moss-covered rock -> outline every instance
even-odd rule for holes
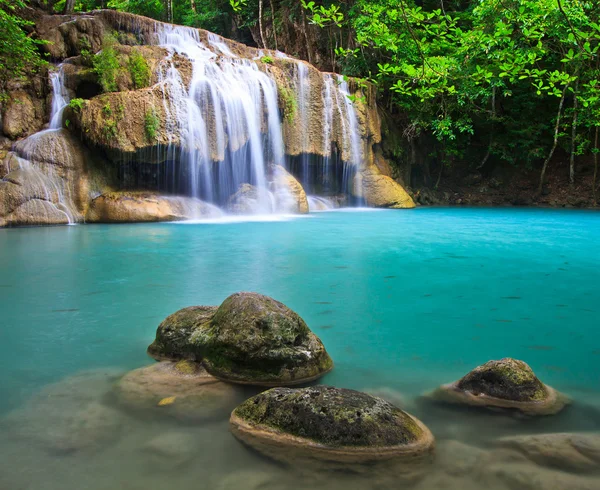
[[[237,401],[237,392],[233,386],[222,382],[208,374],[200,364],[185,360],[177,362],[161,362],[129,372],[116,383],[115,388],[117,399],[121,404],[133,410],[155,414],[159,413],[185,420],[198,420],[208,418],[214,418],[228,413]]]
[[[542,415],[553,414],[559,411],[568,403],[568,399],[540,381],[529,366],[525,362],[509,358],[490,361],[474,369],[458,381],[441,387],[433,393],[434,398],[446,401],[481,406],[517,409],[525,413]]]
[[[320,340],[308,327],[301,317],[281,303],[269,297],[254,293],[241,292],[231,295],[221,304],[210,323],[210,327],[193,330],[190,340],[194,350],[203,357],[203,361],[208,372],[221,379],[232,382],[268,386],[275,386],[299,384],[316,379],[332,369],[333,363]]]
[[[198,329],[208,328],[211,320],[217,310],[217,306],[191,306],[180,310],[169,316],[160,324],[157,330],[155,340],[148,348],[148,354],[152,357],[158,360],[178,360],[183,359],[200,360],[200,357],[189,342],[191,334]]]
[[[234,410],[230,420],[234,435],[259,450],[275,457],[288,459],[290,453],[282,450],[292,448],[303,456],[342,462],[356,462],[403,457],[411,457],[430,452],[433,448],[434,440],[429,430],[419,421],[407,413],[380,398],[356,391],[325,386],[317,386],[299,389],[274,388],[249,399]]]

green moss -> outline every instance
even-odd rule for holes
[[[195,374],[198,370],[198,366],[194,363],[187,360],[181,360],[175,364],[175,369],[180,373],[186,375],[191,375]]]
[[[145,127],[145,131],[147,139],[152,142],[157,139],[158,130],[160,129],[160,120],[154,108],[152,108],[148,110],[147,109],[144,120]]]
[[[259,60],[262,62],[266,64],[273,64],[274,61],[272,57],[268,56],[264,56]]]
[[[69,103],[69,107],[74,110],[74,111],[79,112],[81,111],[86,102],[84,99],[78,98],[73,98]]]
[[[280,101],[280,105],[285,119],[291,123],[294,119],[298,109],[298,102],[296,98],[294,91],[285,86],[279,86],[278,88]]]
[[[265,426],[286,434],[305,438],[334,447],[382,447],[409,444],[416,441],[423,435],[423,431],[408,414],[381,399],[357,391],[321,386],[299,389],[275,388],[262,393],[248,400],[235,409],[234,414],[252,425]]]
[[[108,117],[112,116],[113,113],[111,104],[109,103],[111,102],[107,102],[102,108],[102,112],[103,116],[108,118]]]
[[[151,72],[148,63],[138,49],[134,49],[130,55],[128,63],[129,73],[136,89],[143,88],[149,86],[151,78]]]
[[[490,361],[476,368],[457,382],[458,389],[475,393],[481,393],[498,398],[516,401],[539,401],[545,399],[548,394],[544,385],[535,375],[532,370],[525,362],[509,358],[505,358],[497,361]]]
[[[195,347],[190,338],[194,332],[200,331],[208,327],[208,323],[216,311],[217,307],[211,306],[191,306],[193,307],[184,308],[169,316],[161,323],[157,329],[155,341],[148,347],[148,353],[153,357],[157,359],[194,359],[198,360],[202,357],[200,352]]]

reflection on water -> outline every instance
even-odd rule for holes
[[[320,213],[313,218],[293,221],[188,225],[86,226],[0,231],[0,364],[0,489],[62,490],[155,489],[334,489],[598,490],[600,486],[600,335],[598,331],[600,214],[582,212],[421,209],[409,212]],[[436,459],[415,480],[406,478],[405,468],[372,466],[337,472],[306,464],[287,467],[270,461],[239,443],[228,431],[229,411],[253,391],[240,389],[221,413],[205,417],[177,418],[155,406],[149,411],[134,410],[120,402],[114,385],[124,372],[150,363],[144,352],[162,318],[182,307],[197,304],[219,304],[229,293],[249,289],[273,296],[297,311],[323,340],[337,367],[322,380],[326,384],[363,390],[389,400],[421,419],[437,437]],[[420,396],[438,385],[455,380],[480,363],[507,356],[526,360],[542,380],[572,397],[575,403],[557,416],[536,419],[436,404]],[[565,438],[520,440],[519,436],[557,432],[583,434]]]

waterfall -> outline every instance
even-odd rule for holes
[[[237,57],[219,36],[209,34],[208,43],[219,55],[203,44],[196,29],[163,24],[158,32],[158,44],[168,49],[171,54],[178,53],[190,59],[193,71],[188,86],[173,64],[172,56],[165,61],[160,78],[165,96],[165,110],[170,127],[177,128],[184,142],[178,158],[185,163],[184,188],[192,196],[222,205],[246,182],[259,189],[255,213],[273,213],[273,199],[268,189],[266,172],[269,163],[284,164],[284,154],[276,84],[270,77],[261,71],[253,61]]]
[[[65,221],[71,224],[80,219],[77,209],[73,201],[73,195],[66,173],[71,166],[69,143],[65,139],[65,132],[62,128],[62,114],[69,101],[69,96],[66,88],[63,67],[61,63],[56,71],[50,72],[49,77],[52,89],[52,101],[49,128],[34,134],[14,144],[15,161],[21,174],[28,176],[25,180],[33,198],[44,202],[58,213],[64,215]]]
[[[310,156],[309,151],[309,136],[310,130],[309,125],[311,124],[310,113],[310,100],[311,92],[310,79],[308,67],[304,62],[296,62],[296,88],[298,96],[298,112],[301,129],[301,145],[302,155],[301,157],[302,173],[304,177],[302,184],[306,187],[308,183]]]
[[[49,129],[58,129],[62,128],[62,115],[65,108],[69,102],[69,97],[65,85],[63,64],[60,64],[57,72],[51,72],[49,76],[52,88],[52,105],[51,109]]]
[[[319,196],[307,196],[309,208],[309,212],[324,211],[331,210],[339,207],[334,201],[334,200]]]

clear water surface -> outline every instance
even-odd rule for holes
[[[297,311],[323,341],[337,366],[321,382],[388,395],[419,417],[433,430],[443,453],[444,441],[460,441],[488,451],[491,439],[519,432],[600,431],[600,213],[581,211],[429,208],[406,211],[325,212],[287,221],[73,226],[0,230],[0,412],[14,431],[20,424],[39,432],[46,417],[67,417],[80,406],[81,385],[86,387],[86,402],[95,397],[110,405],[110,383],[118,373],[151,363],[144,352],[162,319],[179,308],[197,304],[218,304],[232,292],[248,290],[270,295]],[[114,429],[111,438],[83,451],[59,452],[29,436],[0,438],[0,488],[46,489],[287,488],[348,488],[348,481],[333,475],[290,477],[293,471],[267,461],[235,441],[228,431],[226,413],[222,419],[196,427],[158,418],[132,419]],[[456,379],[480,363],[508,356],[526,360],[543,381],[572,396],[576,403],[564,415],[525,422],[506,417],[432,407],[418,399],[422,393]],[[421,488],[478,488],[486,476],[446,474],[441,467],[438,480],[420,481]],[[149,457],[148,441],[172,432],[195,436],[186,444]],[[526,488],[494,473],[489,484],[500,489]],[[353,479],[358,488],[379,488],[375,482]]]

